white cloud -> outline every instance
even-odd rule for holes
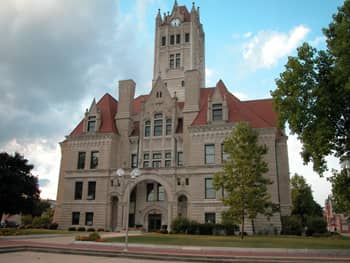
[[[326,42],[326,37],[324,36],[319,36],[309,42],[311,46],[316,47],[320,45],[321,44],[325,44]]]
[[[292,29],[289,33],[273,31],[262,31],[258,33],[250,39],[250,41],[243,44],[243,53],[242,51],[243,58],[249,67],[253,70],[260,68],[269,68],[277,63],[279,59],[291,53],[301,42],[306,36],[309,32],[311,30],[303,25],[300,25]]]
[[[41,192],[40,196],[45,199],[48,198],[52,199],[56,199],[57,188],[59,167],[60,163],[60,152],[58,144],[59,138],[51,139],[50,140],[44,139],[36,139],[33,141],[19,141],[15,139],[10,140],[0,151],[5,151],[12,155],[15,152],[17,152],[24,156],[29,162],[29,163],[34,165],[34,168],[32,172],[35,175],[43,182],[46,182],[40,188]]]
[[[252,32],[246,32],[243,36],[244,38],[248,38],[252,36]]]
[[[311,187],[313,191],[313,195],[315,200],[322,206],[324,206],[324,202],[328,195],[331,194],[331,184],[326,179],[331,176],[331,170],[335,169],[339,170],[340,168],[339,162],[336,158],[332,157],[328,157],[326,158],[329,171],[325,173],[324,177],[321,178],[318,174],[314,172],[311,163],[307,165],[302,165],[303,161],[300,154],[302,147],[302,143],[298,140],[296,135],[289,135],[288,140],[288,147],[289,165],[290,175],[291,177],[296,173],[303,176]]]

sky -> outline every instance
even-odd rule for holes
[[[59,143],[70,133],[83,117],[85,109],[89,107],[94,98],[99,99],[107,92],[118,99],[118,80],[132,78],[137,83],[136,95],[150,93],[153,65],[155,17],[159,8],[162,14],[172,10],[174,0],[73,0],[0,0],[0,150],[12,153],[16,151],[24,155],[35,167],[33,174],[38,175],[42,198],[56,199],[56,195],[60,161],[60,150]],[[262,99],[270,97],[270,92],[276,88],[275,81],[283,71],[288,57],[296,54],[296,48],[306,41],[318,49],[325,49],[325,40],[321,29],[327,27],[342,0],[295,0],[291,1],[271,0],[253,0],[249,1],[227,0],[196,0],[195,5],[200,7],[200,14],[206,37],[206,87],[214,86],[219,79],[223,80],[229,90],[242,100]],[[322,179],[313,172],[311,165],[304,166],[299,153],[302,146],[295,135],[289,134],[288,147],[290,174],[297,173],[303,175],[311,186],[316,201],[323,205],[325,199],[330,193],[330,185],[325,178],[331,175],[331,168],[339,169],[338,160],[333,157],[327,158],[329,170]],[[179,5],[185,5],[190,9],[193,1],[185,0],[178,0]]]

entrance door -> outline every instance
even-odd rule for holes
[[[148,232],[153,232],[160,231],[161,227],[161,214],[149,214],[148,217]]]
[[[118,220],[118,198],[116,197],[112,197],[112,201],[111,216],[111,229],[112,231],[116,231]]]

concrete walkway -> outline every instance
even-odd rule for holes
[[[76,234],[72,235],[50,235],[40,236],[2,237],[0,240],[0,253],[32,251],[30,252],[39,252],[69,254],[82,255],[112,257],[118,257],[138,259],[145,259],[167,261],[208,262],[305,262],[350,262],[350,250],[321,250],[299,249],[269,249],[247,248],[196,247],[176,246],[167,246],[136,244],[129,244],[128,251],[124,250],[124,243],[118,243],[83,242],[74,240]],[[121,236],[121,234],[113,233],[103,233],[101,237],[108,237]],[[2,255],[0,254],[0,260]]]

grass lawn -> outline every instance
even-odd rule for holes
[[[340,237],[339,236],[326,238],[283,236],[246,236],[243,241],[237,236],[204,236],[200,235],[160,234],[155,234],[147,234],[140,236],[129,236],[129,242],[132,243],[166,245],[197,246],[226,247],[243,247],[266,248],[285,248],[306,249],[304,248],[313,249],[350,249],[350,238]],[[124,242],[124,237],[119,237],[115,238],[108,238],[104,239],[104,242]]]
[[[58,230],[40,229],[24,229],[6,228],[2,228],[4,229],[0,229],[0,236],[20,235],[31,235],[50,234],[69,234],[75,233],[65,230]]]

